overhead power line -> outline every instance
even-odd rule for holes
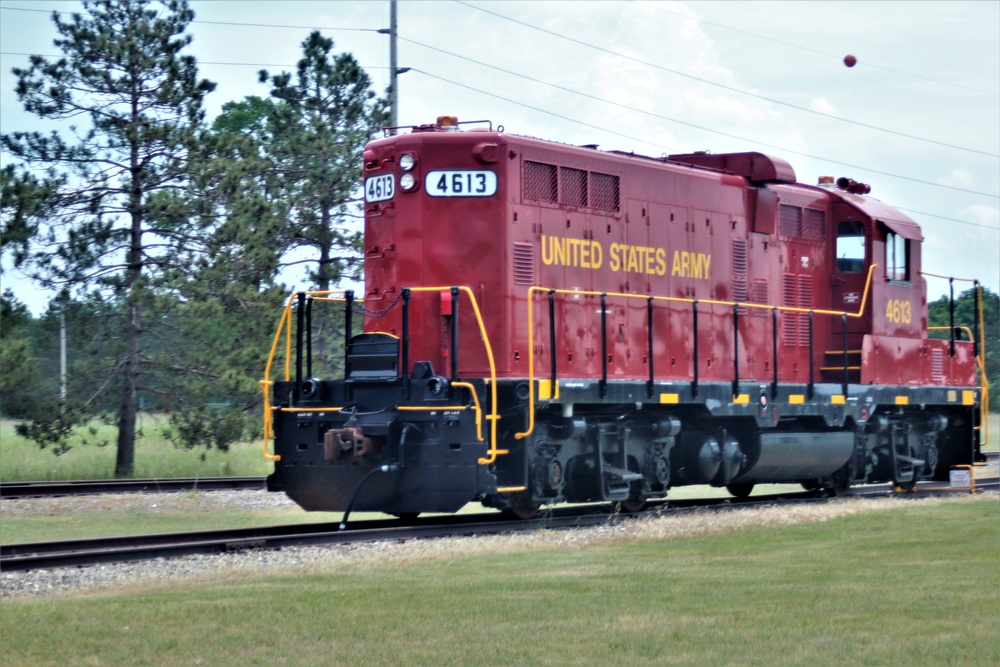
[[[639,142],[649,143],[648,138],[642,138],[622,133],[604,126],[597,125],[573,118],[500,95],[486,91],[416,68],[411,68],[412,71],[434,79],[472,91],[566,121],[601,131],[608,134]],[[873,173],[919,182],[924,184],[953,189],[959,189],[910,178],[855,165],[829,160],[831,163]],[[1000,228],[968,221],[929,214],[924,214],[931,216],[959,223],[983,228],[1000,232]],[[803,153],[789,150],[790,152],[809,157],[814,157]],[[767,144],[756,143],[761,145],[776,148]]]
[[[469,3],[462,0],[454,0],[459,4],[557,38],[649,67],[732,92],[756,98],[775,104],[857,126],[940,146],[981,155],[1000,158],[1000,154],[961,146],[918,136],[849,119],[793,104],[726,85],[673,69],[615,51],[516,19],[504,15]]]
[[[833,58],[840,61],[844,54],[835,54],[806,46],[770,37],[706,19],[693,16],[672,10],[664,6],[640,2],[636,4],[661,12],[667,13],[704,24],[778,44],[792,48]],[[946,80],[934,78],[928,76],[878,65],[864,59],[863,66],[905,76],[924,80],[943,85],[954,87],[993,96],[1000,96],[1000,92],[986,90]]]
[[[757,144],[769,148],[855,169],[863,169],[870,172],[936,187],[992,198],[1000,198],[1000,195],[936,183],[902,175],[882,171],[842,162],[832,159],[762,142],[737,135],[699,125],[596,96],[515,72],[403,37],[399,35],[398,39],[427,49],[527,80],[596,101],[662,120],[668,121],[726,137]],[[442,77],[434,77],[453,84],[461,86],[489,95],[488,93]],[[648,141],[620,134],[620,136],[641,141]],[[597,127],[586,123],[580,123],[589,127]],[[562,118],[566,118],[557,114],[550,114]],[[430,76],[436,76],[425,72],[421,72]],[[533,109],[537,107],[527,107]]]

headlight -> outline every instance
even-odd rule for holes
[[[415,185],[415,179],[412,174],[406,173],[408,174],[403,174],[400,178],[399,184],[402,189],[408,191],[413,189]]]
[[[400,168],[404,171],[408,171],[412,170],[415,164],[415,160],[412,154],[405,153],[400,156],[399,160],[399,164]]]

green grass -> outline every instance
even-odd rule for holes
[[[36,444],[16,434],[14,422],[6,420],[0,423],[0,480],[7,482],[113,478],[116,452],[116,427],[97,423],[91,424],[97,434],[90,433],[87,427],[79,429],[81,436],[72,438],[73,447],[66,453],[56,457],[50,449],[42,450]],[[216,450],[184,450],[175,447],[162,436],[160,428],[166,421],[162,415],[141,414],[140,419],[141,434],[137,439],[135,457],[135,478],[215,477],[220,476],[262,476],[270,473],[274,466],[262,456],[261,441],[234,444],[227,453]],[[108,442],[105,446],[75,444],[82,437],[97,443]]]
[[[117,588],[43,599],[6,599],[0,605],[5,664],[16,665],[672,665],[994,665],[1000,663],[1000,597],[995,592],[1000,526],[995,497],[938,503],[906,502],[825,522],[779,527],[730,528],[716,534],[668,539],[621,538],[589,545],[445,553],[395,561],[374,557],[367,563],[318,563],[300,569],[242,571],[178,584],[125,584]]]
[[[82,539],[95,537],[229,529],[309,523],[340,522],[342,513],[312,513],[296,508],[291,510],[201,511],[190,510],[161,513],[152,511],[100,512],[81,514],[60,514],[13,516],[4,516],[0,522],[0,543],[7,544]],[[156,497],[150,494],[148,502],[155,505]]]

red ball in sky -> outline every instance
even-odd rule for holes
[[[851,54],[846,55],[843,60],[846,67],[850,68],[854,66],[858,62],[855,56]]]

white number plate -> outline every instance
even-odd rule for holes
[[[365,183],[365,201],[369,203],[389,200],[393,198],[395,187],[394,175],[390,173],[374,176],[367,179]]]
[[[437,197],[489,197],[497,193],[497,177],[494,172],[485,170],[439,170],[428,172],[425,178],[425,189],[429,195]]]

